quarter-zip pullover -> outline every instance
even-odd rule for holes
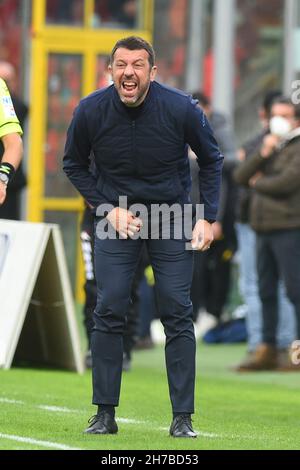
[[[95,207],[102,203],[118,204],[119,196],[127,196],[129,203],[160,203],[189,202],[191,182],[187,151],[189,145],[197,156],[199,168],[200,200],[204,205],[204,215],[206,219],[216,219],[223,158],[220,152],[207,118],[191,97],[180,91],[160,84],[156,82],[152,82],[143,104],[136,108],[126,107],[121,101],[114,85],[95,92],[82,100],[76,109],[68,131],[64,157],[64,170],[71,181],[89,204]],[[91,161],[94,165],[91,171]]]

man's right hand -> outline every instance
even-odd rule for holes
[[[133,213],[125,209],[117,207],[110,211],[106,217],[113,227],[120,235],[122,238],[126,239],[129,237],[133,237],[141,229],[143,224],[141,219],[133,215]]]
[[[274,151],[276,147],[279,143],[280,139],[278,136],[271,134],[267,134],[264,138],[260,153],[263,158],[267,158],[271,156]]]
[[[1,206],[4,202],[6,198],[6,188],[7,190],[6,184],[5,184],[1,182],[0,183],[0,204]]]
[[[209,249],[214,239],[213,230],[212,224],[207,221],[203,219],[199,219],[194,227],[192,236],[193,236],[191,243],[192,249],[200,251],[205,251]]]

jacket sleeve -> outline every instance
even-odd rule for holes
[[[290,159],[289,163],[281,173],[274,175],[263,176],[257,180],[255,186],[255,190],[260,193],[271,196],[287,196],[292,193],[300,187],[300,165],[299,156],[298,152],[295,152],[294,156]]]
[[[90,170],[91,156],[91,150],[92,152],[90,137],[88,131],[87,122],[83,104],[81,102],[77,108],[76,108],[70,125],[68,129],[63,160],[63,169],[70,180],[75,187],[84,198],[90,206],[94,208],[98,207],[101,203],[109,203],[97,188],[97,182]]]
[[[235,182],[241,185],[248,186],[249,181],[257,172],[261,170],[266,162],[266,159],[262,158],[259,152],[238,165],[237,166],[234,171],[233,176]]]
[[[8,89],[4,81],[0,77],[0,139],[5,136],[9,134],[17,133],[21,136],[23,133],[18,118],[16,114],[10,94]]]
[[[194,100],[190,100],[188,104],[185,125],[185,139],[196,155],[199,168],[200,204],[204,204],[204,218],[207,220],[216,220],[217,215],[220,192],[222,173],[223,156],[221,154],[209,123],[205,115]]]

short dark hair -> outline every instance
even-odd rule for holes
[[[274,99],[272,102],[271,107],[272,107],[276,104],[282,104],[291,106],[295,106],[294,105],[290,98],[286,96],[279,96],[279,97]]]
[[[110,63],[112,63],[114,59],[114,57],[116,50],[120,48],[124,48],[130,50],[139,50],[143,49],[147,51],[149,56],[148,59],[151,67],[153,67],[155,63],[155,53],[153,48],[151,44],[146,41],[142,38],[137,36],[131,36],[119,40],[115,45],[112,50],[110,57]]]
[[[262,106],[263,109],[266,113],[268,117],[270,117],[271,111],[272,106],[274,101],[278,99],[283,97],[282,92],[279,90],[269,90],[265,95],[263,99]]]

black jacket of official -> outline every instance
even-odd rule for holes
[[[188,155],[188,144],[197,156],[199,165],[200,201],[205,207],[205,218],[215,220],[217,212],[223,157],[220,152],[207,118],[191,97],[178,90],[164,86],[154,81],[150,86],[148,93],[142,105],[135,110],[124,105],[121,101],[114,85],[97,91],[81,100],[74,113],[73,119],[68,130],[64,158],[64,171],[77,189],[91,206],[96,207],[106,202],[118,206],[119,196],[127,196],[129,203],[188,203],[191,183]]]

